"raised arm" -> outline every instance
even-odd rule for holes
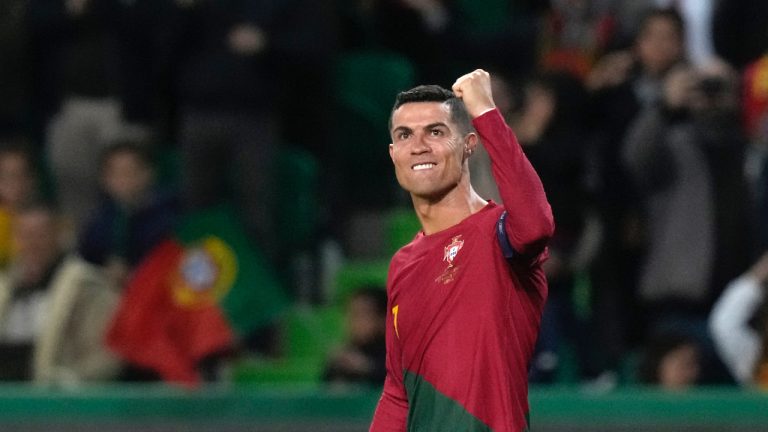
[[[512,246],[516,252],[524,256],[534,256],[541,252],[554,231],[554,223],[553,216],[540,179],[523,152],[514,134],[496,108],[491,92],[490,75],[481,69],[460,77],[453,86],[454,94],[463,99],[474,125],[491,159],[493,175],[497,183],[507,213],[506,222],[507,235]]]

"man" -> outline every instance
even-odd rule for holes
[[[541,264],[546,258],[545,246],[555,227],[541,182],[493,102],[489,73],[479,69],[456,80],[452,93],[437,86],[421,86],[399,94],[392,113],[390,154],[400,185],[409,192],[423,231],[393,257],[388,278],[387,355],[387,379],[370,430],[374,432],[391,431],[527,431],[527,372],[548,290]],[[481,138],[485,144],[505,207],[483,200],[470,185],[468,160]]]
[[[89,381],[107,380],[113,378],[119,369],[119,362],[107,349],[103,341],[106,326],[109,322],[119,299],[119,293],[108,284],[100,272],[77,257],[64,251],[60,243],[61,234],[57,217],[51,209],[39,204],[31,204],[16,211],[12,229],[16,251],[8,271],[0,273],[0,380],[31,381],[37,384],[73,385]]]

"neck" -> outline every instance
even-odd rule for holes
[[[458,224],[471,215],[482,209],[487,203],[474,190],[468,182],[462,182],[448,194],[436,200],[411,195],[414,209],[421,223],[423,231],[427,235],[439,232]]]

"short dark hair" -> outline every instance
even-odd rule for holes
[[[642,17],[639,33],[645,31],[649,23],[653,20],[658,18],[670,20],[675,26],[679,34],[682,40],[685,36],[685,23],[683,18],[679,11],[674,7],[657,8],[657,7],[648,9]]]
[[[7,155],[17,155],[24,159],[28,169],[33,175],[37,175],[37,166],[35,158],[29,142],[25,139],[21,137],[11,137],[13,138],[0,139],[0,157],[4,157]]]
[[[392,129],[392,114],[400,107],[408,103],[423,102],[437,102],[447,104],[450,110],[451,121],[454,122],[462,133],[468,133],[474,131],[470,117],[465,105],[461,99],[457,97],[453,92],[437,85],[421,85],[399,93],[396,98],[389,121],[389,128]]]

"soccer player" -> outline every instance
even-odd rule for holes
[[[387,284],[388,299],[387,334],[387,379],[370,428],[372,432],[435,431],[479,431],[520,432],[528,429],[527,370],[537,336],[542,311],[547,295],[547,283],[541,266],[546,257],[546,244],[554,229],[553,218],[541,182],[493,102],[489,73],[479,69],[457,79],[452,92],[437,86],[421,86],[398,94],[392,114],[390,154],[399,184],[409,192],[422,229],[411,242],[396,253],[391,262]],[[486,147],[504,206],[483,200],[470,185],[468,159],[481,139]]]

